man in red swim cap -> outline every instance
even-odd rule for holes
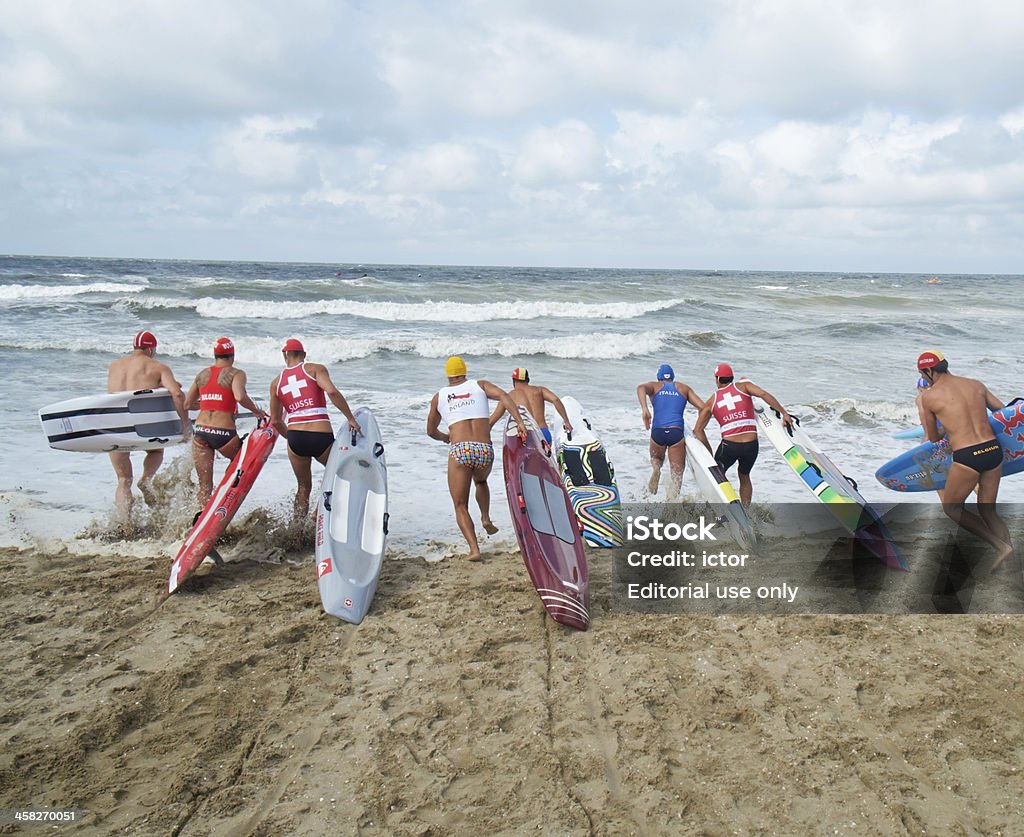
[[[1002,471],[1003,453],[988,418],[988,409],[999,410],[1005,406],[981,381],[951,374],[948,362],[940,351],[928,350],[919,356],[916,367],[929,386],[921,391],[918,406],[921,422],[929,441],[938,442],[946,435],[953,454],[942,498],[943,511],[962,527],[982,538],[996,549],[995,570],[1014,554],[1008,529],[995,510]],[[977,487],[978,515],[964,508],[966,498]]]
[[[192,433],[181,387],[168,366],[154,359],[158,340],[151,330],[141,330],[134,336],[132,352],[111,362],[108,367],[108,392],[122,392],[163,387],[169,392],[182,423],[183,436],[186,441]],[[113,451],[108,454],[118,479],[115,497],[119,525],[127,531],[130,525],[130,515],[133,503],[132,489],[133,473],[129,451]],[[163,460],[164,454],[163,448],[147,451],[143,463],[143,470],[137,485],[147,504],[151,504],[155,501],[149,486]]]

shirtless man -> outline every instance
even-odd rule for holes
[[[701,410],[694,428],[694,436],[711,451],[705,429],[713,416],[720,426],[721,438],[719,446],[713,453],[717,464],[725,474],[734,464],[738,464],[739,496],[743,506],[749,506],[752,500],[752,483],[750,474],[759,454],[758,427],[752,397],[759,397],[780,415],[785,426],[791,426],[792,419],[778,400],[770,393],[747,380],[734,381],[733,367],[726,363],[719,363],[715,371],[716,391]]]
[[[234,365],[235,350],[232,341],[222,336],[214,344],[213,351],[215,362],[213,366],[204,369],[197,375],[186,396],[186,409],[199,409],[193,434],[193,454],[199,485],[199,508],[205,507],[212,493],[213,479],[213,465],[216,451],[231,461],[241,446],[235,423],[236,404],[240,404],[254,413],[260,421],[265,421],[269,415],[252,401],[246,390],[246,373]]]
[[[915,404],[918,408],[919,418],[921,415],[921,398],[924,390],[928,389],[931,385],[928,379],[923,376],[919,376],[916,386],[916,391]],[[944,489],[940,489],[935,491],[941,503],[943,499]],[[922,429],[924,429],[923,422],[922,423]],[[941,426],[938,427],[941,431]]]
[[[181,388],[168,366],[154,359],[158,340],[151,331],[143,330],[135,335],[132,353],[112,361],[108,368],[108,392],[123,392],[163,387],[169,391],[182,423],[183,437],[186,441],[192,433]],[[132,491],[133,473],[130,453],[126,451],[113,451],[108,454],[118,479],[115,498],[119,522],[122,527],[128,527],[133,501]],[[147,504],[151,504],[155,501],[149,489],[151,481],[163,461],[164,453],[163,448],[147,451],[143,463],[143,470],[137,485]]]
[[[927,351],[918,356],[917,367],[930,386],[921,391],[918,406],[922,425],[929,440],[937,443],[946,434],[953,454],[942,498],[943,511],[960,526],[977,535],[996,549],[996,559],[993,571],[1014,554],[1008,529],[996,512],[997,495],[1002,472],[1003,453],[990,424],[987,409],[998,410],[1005,406],[980,381],[948,373],[948,362],[939,351]],[[964,508],[965,500],[976,487],[978,498],[978,515]]]
[[[428,412],[426,427],[427,436],[450,445],[447,472],[449,489],[455,510],[456,521],[469,547],[468,561],[481,561],[481,556],[473,521],[468,508],[470,487],[475,483],[475,495],[484,529],[491,535],[498,531],[491,521],[489,511],[490,495],[487,479],[494,463],[494,449],[490,439],[491,417],[487,399],[498,401],[517,423],[520,433],[525,436],[527,430],[515,403],[508,393],[486,380],[467,381],[467,366],[461,357],[449,357],[445,367],[448,385],[433,396]],[[442,420],[448,425],[448,434],[439,430]]]
[[[636,392],[641,406],[644,425],[651,435],[649,447],[652,471],[647,490],[652,494],[657,494],[662,468],[667,454],[670,466],[670,487],[667,493],[667,500],[675,500],[680,493],[686,453],[685,446],[684,413],[687,402],[701,411],[706,404],[688,385],[675,381],[674,369],[667,363],[658,367],[657,380],[638,385]],[[648,399],[651,405],[648,410]]]
[[[348,430],[353,433],[362,433],[344,396],[332,381],[325,365],[307,362],[303,344],[295,338],[289,338],[284,345],[282,351],[286,368],[271,382],[269,411],[271,420],[281,435],[287,438],[288,454],[297,482],[293,508],[295,519],[303,519],[309,510],[309,499],[312,488],[312,458],[325,465],[335,438],[326,406],[328,397],[348,421]]]
[[[534,420],[549,448],[553,441],[551,432],[547,425],[545,414],[545,403],[551,403],[562,420],[565,431],[570,434],[573,428],[560,398],[546,387],[530,384],[528,369],[519,367],[512,371],[513,389],[508,393],[515,404],[526,408]],[[498,409],[491,419],[491,426],[504,413],[504,409]]]

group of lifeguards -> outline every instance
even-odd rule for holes
[[[343,413],[353,433],[360,429],[345,398],[332,381],[325,365],[307,362],[303,344],[295,338],[288,339],[282,348],[285,368],[270,385],[269,411],[265,411],[246,393],[247,374],[235,364],[235,344],[225,336],[216,340],[213,347],[214,364],[200,371],[185,395],[168,366],[155,360],[157,337],[146,329],[135,334],[132,354],[113,361],[108,371],[108,392],[164,387],[170,392],[182,421],[184,439],[191,437],[194,460],[199,484],[198,500],[202,509],[212,493],[215,452],[231,460],[241,445],[234,420],[239,406],[250,410],[260,422],[270,422],[287,439],[288,453],[297,484],[294,506],[296,516],[307,514],[312,486],[311,459],[325,464],[335,437],[327,410],[327,398]],[[132,504],[132,466],[128,452],[118,451],[110,454],[119,482],[116,497],[121,522],[127,527]],[[147,452],[138,486],[147,502],[151,502],[150,482],[163,458],[163,449]],[[188,410],[199,409],[193,430],[189,421]]]
[[[234,342],[223,336],[213,344],[214,364],[200,371],[184,397],[169,368],[153,359],[158,341],[151,331],[141,331],[134,337],[133,354],[110,364],[125,373],[107,378],[112,391],[165,385],[176,402],[188,437],[188,410],[199,410],[192,434],[192,445],[199,486],[200,508],[207,502],[213,490],[213,465],[216,452],[230,460],[241,445],[234,420],[239,406],[251,411],[261,422],[270,421],[287,440],[288,455],[297,483],[294,507],[295,516],[307,515],[312,487],[312,459],[325,464],[335,437],[327,408],[328,399],[343,413],[352,432],[360,432],[353,413],[323,364],[307,362],[304,345],[292,337],[281,347],[285,368],[270,385],[269,411],[265,411],[246,393],[247,374],[235,364]],[[468,558],[479,561],[480,552],[468,506],[470,490],[474,487],[482,524],[488,533],[498,531],[490,519],[487,480],[495,457],[489,434],[499,417],[507,411],[525,432],[517,407],[527,407],[549,445],[552,439],[544,417],[544,404],[551,403],[571,431],[561,400],[548,388],[531,384],[528,371],[519,367],[512,372],[512,387],[508,392],[486,380],[469,380],[463,358],[450,357],[445,366],[448,385],[433,396],[427,416],[427,434],[449,445],[448,481],[458,524],[470,549]],[[710,448],[704,429],[713,415],[722,427],[722,440],[714,456],[724,471],[739,463],[740,497],[748,505],[752,497],[750,471],[758,455],[757,428],[751,396],[762,397],[789,422],[789,415],[772,395],[747,380],[734,381],[731,367],[721,363],[715,371],[716,395],[706,403],[687,385],[677,381],[672,367],[662,363],[655,380],[637,387],[646,429],[650,430],[651,477],[647,488],[656,494],[666,454],[671,466],[670,499],[679,495],[685,460],[683,413],[688,402],[700,411],[693,433]],[[127,515],[131,502],[131,463],[126,452],[110,454],[119,476],[118,502]],[[150,451],[139,486],[148,501],[148,483],[162,459],[162,451]],[[488,401],[499,402],[493,412]],[[439,430],[443,421],[449,432]]]
[[[211,495],[214,452],[233,458],[240,445],[234,419],[239,405],[252,411],[260,421],[270,421],[285,438],[297,485],[293,508],[297,517],[307,515],[312,485],[311,460],[326,463],[335,438],[327,409],[328,399],[343,413],[353,434],[361,431],[349,405],[322,364],[307,362],[303,343],[292,337],[282,347],[285,368],[270,385],[269,413],[261,409],[247,394],[245,372],[234,366],[235,352],[232,341],[222,336],[213,345],[214,364],[199,373],[185,396],[169,368],[153,359],[158,341],[151,331],[140,331],[135,337],[132,354],[111,362],[108,372],[108,392],[160,387],[169,389],[189,437],[188,409],[199,409],[192,440],[201,504]],[[518,407],[529,410],[549,446],[552,438],[544,417],[545,403],[552,403],[568,432],[572,429],[560,399],[546,387],[532,385],[526,368],[514,369],[510,392],[482,379],[470,380],[464,359],[453,355],[444,366],[448,384],[434,395],[427,413],[427,435],[449,445],[448,484],[460,530],[468,543],[470,560],[480,560],[480,551],[468,505],[473,486],[483,525],[489,534],[497,531],[490,518],[487,479],[494,461],[491,428],[506,411],[526,433]],[[670,464],[669,501],[679,496],[686,456],[684,414],[687,403],[699,410],[692,434],[711,451],[705,430],[712,417],[720,426],[721,440],[713,456],[724,473],[737,463],[741,503],[749,505],[753,496],[750,474],[758,456],[758,424],[752,398],[762,398],[790,426],[791,416],[773,395],[745,378],[737,380],[729,363],[719,363],[714,372],[715,392],[706,402],[689,386],[676,380],[673,368],[667,362],[658,368],[656,380],[640,384],[636,389],[645,428],[650,431],[651,476],[647,488],[655,495],[666,456]],[[1001,564],[1012,552],[1007,531],[993,511],[1002,461],[987,421],[986,405],[994,409],[1003,405],[980,382],[949,374],[947,361],[937,352],[925,352],[917,362],[929,385],[922,420],[930,440],[940,439],[939,420],[956,446],[943,504],[948,515],[996,546]],[[131,507],[132,468],[127,451],[109,454],[118,476],[117,503],[126,520]],[[162,450],[148,452],[138,487],[150,503],[149,483],[162,459]],[[963,499],[978,484],[984,520],[963,510]],[[491,412],[488,401],[498,402]]]

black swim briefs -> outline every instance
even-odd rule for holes
[[[953,452],[952,457],[954,462],[964,465],[979,473],[983,473],[994,469],[1000,466],[1003,460],[1003,453],[998,441],[992,440],[959,449]]]
[[[316,458],[322,455],[333,443],[335,438],[332,432],[314,431],[309,431],[289,429],[287,433],[288,447],[298,456]]]
[[[239,438],[237,433],[234,429],[201,426],[197,425],[193,430],[194,439],[199,443],[213,450],[218,450],[228,444],[233,440]]]

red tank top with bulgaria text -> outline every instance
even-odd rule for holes
[[[220,411],[234,414],[236,410],[236,400],[232,390],[228,387],[221,386],[218,381],[221,372],[227,367],[213,366],[209,368],[210,376],[208,382],[199,389],[199,410],[204,411]]]
[[[737,388],[734,383],[730,384],[717,390],[714,396],[714,405],[712,409],[712,414],[721,426],[721,434],[723,438],[744,433],[757,432],[757,423],[752,398]]]
[[[277,393],[284,409],[287,426],[317,421],[329,421],[326,405],[326,397],[324,391],[305,370],[305,364],[301,363],[295,366],[287,368],[281,373]]]

